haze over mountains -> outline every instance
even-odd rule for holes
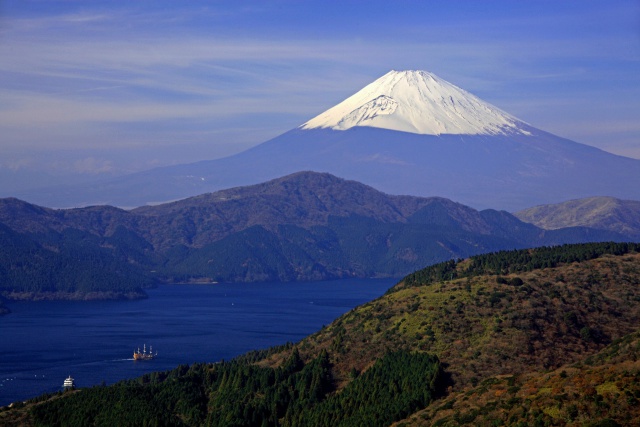
[[[255,184],[300,171],[328,172],[342,178],[359,181],[389,194],[444,197],[478,209],[494,208],[515,211],[533,206],[593,196],[609,196],[624,199],[640,199],[640,161],[615,155],[553,135],[533,127],[432,74],[422,71],[391,71],[344,101],[293,130],[241,153],[222,159],[155,169],[89,185],[77,185],[17,193],[16,197],[44,206],[65,207],[107,204],[123,207],[133,207],[175,200],[231,187]]]

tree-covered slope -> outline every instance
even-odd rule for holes
[[[331,372],[331,364],[326,351],[306,363],[302,361],[296,349],[288,349],[286,362],[276,368],[257,366],[248,359],[240,358],[234,361],[179,367],[172,371],[145,375],[137,380],[124,381],[108,387],[102,386],[41,397],[11,410],[0,411],[0,422],[4,425],[67,426],[158,425],[186,426],[193,425],[224,426],[386,426],[413,413],[436,399],[442,393],[444,374],[436,356],[401,351],[391,352],[382,357],[366,372],[356,378],[339,393],[334,393],[335,387]]]
[[[73,229],[67,229],[59,233],[52,231],[35,236],[17,233],[0,223],[0,292],[3,296],[16,299],[51,298],[138,298],[144,295],[143,288],[151,286],[153,282],[149,274],[145,274],[136,262],[147,260],[144,256],[138,256],[140,251],[144,251],[144,244],[123,230],[118,231],[108,238],[100,238],[94,235]]]

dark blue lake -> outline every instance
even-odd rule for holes
[[[0,406],[60,389],[65,378],[71,374],[79,388],[105,383],[110,384],[122,379],[137,377],[148,372],[172,369],[178,365],[229,359],[253,349],[261,349],[288,342],[296,342],[358,305],[380,296],[398,280],[392,279],[352,280],[286,284],[274,283],[198,285],[165,285],[148,291],[149,299],[133,301],[51,302],[10,302],[11,315],[0,316]],[[132,361],[133,350],[144,345],[158,352],[158,357],[149,361]]]

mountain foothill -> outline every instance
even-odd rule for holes
[[[547,230],[524,222],[504,211],[488,210],[479,211],[444,198],[387,195],[361,183],[342,179],[326,173],[302,172],[257,185],[230,189],[160,205],[126,210],[108,206],[99,206],[71,209],[51,209],[33,205],[17,199],[0,199],[0,230],[1,246],[0,271],[2,296],[9,299],[49,299],[135,298],[144,296],[144,288],[160,282],[183,283],[303,281],[358,277],[401,277],[426,265],[492,251],[569,243],[630,240],[621,228],[605,229],[575,226]]]

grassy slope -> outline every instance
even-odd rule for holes
[[[617,340],[600,352],[580,362],[549,371],[517,375],[494,376],[486,379],[478,386],[452,394],[407,419],[394,425],[400,426],[452,426],[469,425],[473,426],[514,425],[526,426],[537,425],[585,425],[589,426],[640,425],[640,417],[640,333],[636,332]]]
[[[425,286],[403,288],[353,310],[340,318],[328,327],[302,341],[299,346],[302,354],[310,356],[324,349],[329,350],[338,373],[342,374],[353,367],[363,370],[388,349],[405,348],[437,354],[450,367],[457,389],[491,375],[524,371],[531,368],[550,369],[579,360],[584,354],[595,353],[610,341],[635,331],[640,317],[640,254],[631,254],[620,257],[606,256],[590,261],[517,274],[525,283],[518,287],[496,282],[496,276],[483,276],[452,280]]]
[[[592,387],[611,388],[610,381],[637,381],[639,373],[635,353],[624,353],[619,366],[597,365],[577,364],[614,342],[638,330],[640,311],[640,254],[605,256],[598,259],[518,274],[525,284],[517,287],[496,282],[496,276],[483,276],[447,281],[426,286],[402,288],[353,310],[319,332],[299,343],[300,353],[309,357],[323,349],[328,350],[333,362],[336,377],[343,386],[348,382],[350,369],[365,370],[388,349],[404,348],[437,354],[453,377],[449,398],[456,402],[464,395],[480,394],[468,402],[480,402],[491,393],[501,395],[504,383],[518,385],[522,391],[506,394],[505,402],[510,398],[524,399],[534,386],[547,390],[563,369],[564,388],[574,379],[585,379],[576,395],[568,393],[565,402],[575,421],[591,416],[595,419],[616,418],[626,424],[623,419],[636,413],[622,410],[608,411],[595,400],[591,403],[582,401],[583,393],[593,393],[588,385],[598,373],[608,372]],[[545,390],[534,403],[519,406],[513,414],[491,402],[487,425],[491,425],[494,417],[513,426],[523,418],[533,423],[540,414],[553,424],[563,424],[565,417],[543,400]],[[481,420],[472,417],[482,402],[458,409],[458,422],[451,417],[443,425],[477,425]],[[448,401],[433,403],[427,411],[404,423],[427,425],[447,414],[435,415]],[[617,386],[620,392],[630,391],[629,405],[639,405],[640,387]],[[262,363],[278,364],[280,356],[276,355]],[[614,394],[608,397],[609,406],[620,397]],[[553,401],[555,392],[547,397]],[[528,418],[516,414],[527,413]],[[468,417],[459,416],[467,411]]]

